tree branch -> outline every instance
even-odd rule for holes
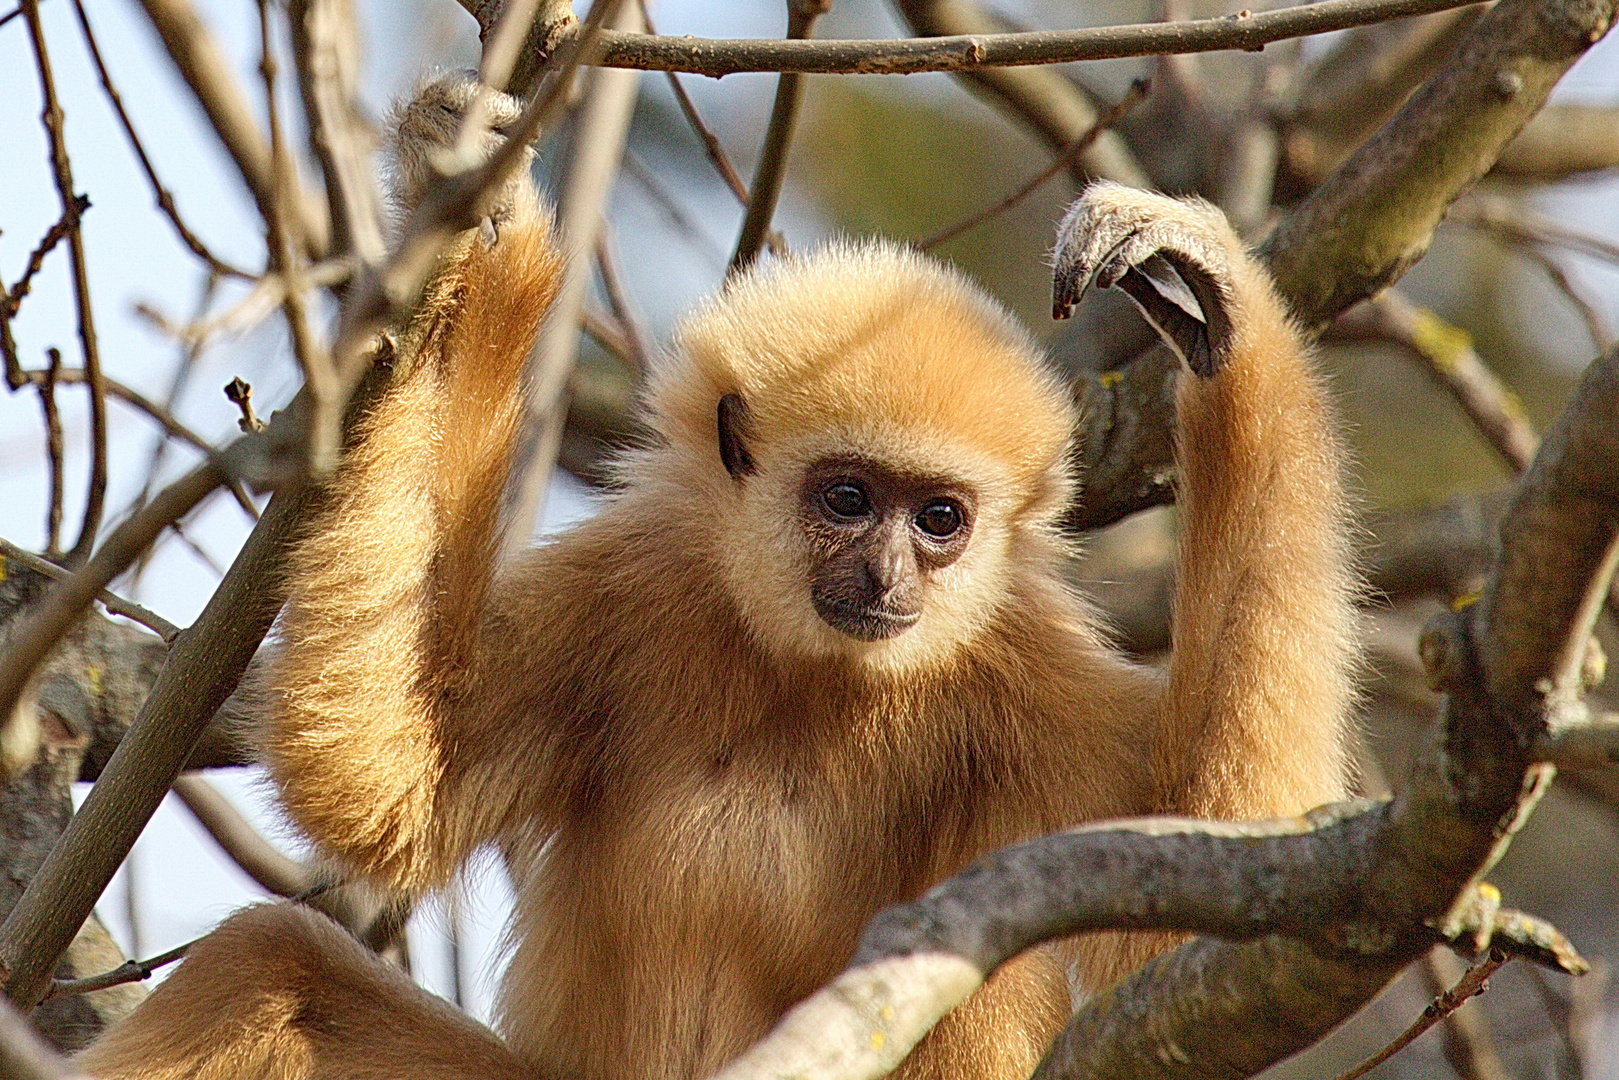
[[[959,78],[1039,135],[1054,151],[1068,149],[1098,127],[1101,117],[1087,93],[1061,72],[1036,68],[998,68],[962,73]],[[931,37],[992,34],[1009,28],[972,0],[895,0],[894,7],[917,35]],[[1064,167],[1070,169],[1078,180],[1104,178],[1142,188],[1152,184],[1122,137],[1101,123],[1102,132],[1076,155],[1063,154]]]
[[[736,247],[728,267],[728,274],[735,274],[752,265],[771,230],[771,224],[785,178],[787,159],[804,91],[803,74],[785,72],[779,75],[770,118]],[[831,0],[787,0],[788,14],[787,40],[809,39],[816,21],[830,8]]]
[[[1452,201],[1489,170],[1506,146],[1539,109],[1562,74],[1609,30],[1614,5],[1594,0],[1505,0],[1476,21],[1445,66],[1287,218],[1261,250],[1297,319],[1316,326],[1397,279],[1426,252],[1434,230]]]
[[[1325,0],[1278,10],[1172,23],[1134,24],[1102,28],[888,40],[728,40],[654,36],[612,32],[604,33],[599,63],[605,66],[686,72],[716,77],[745,72],[908,74],[936,71],[962,72],[997,67],[1053,64],[1087,60],[1227,50],[1255,51],[1272,42],[1459,7],[1478,0]]]

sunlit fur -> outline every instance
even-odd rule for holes
[[[649,421],[660,440],[623,463],[624,488],[587,522],[497,571],[500,501],[523,416],[521,367],[559,268],[543,216],[513,217],[490,247],[475,232],[451,256],[423,315],[401,341],[395,384],[372,412],[296,551],[262,736],[264,754],[292,819],[339,865],[409,895],[442,886],[481,843],[498,844],[517,888],[513,954],[500,1004],[500,1041],[450,1022],[313,916],[262,907],[234,917],[82,1062],[106,1080],[268,1077],[530,1077],[539,1080],[702,1080],[844,965],[866,920],[999,847],[1085,820],[1165,811],[1225,817],[1291,815],[1343,795],[1355,617],[1335,433],[1310,362],[1264,276],[1208,208],[1122,190],[1100,195],[1121,213],[1146,213],[1227,263],[1236,344],[1222,374],[1181,384],[1182,529],[1174,655],[1167,675],[1122,658],[1063,579],[1049,520],[1070,494],[1064,472],[1071,420],[1064,398],[1009,318],[946,270],[888,247],[836,247],[744,277],[690,320],[649,392]],[[794,484],[805,463],[830,450],[966,482],[983,502],[967,555],[927,584],[924,622],[891,641],[857,644],[820,625],[810,605]],[[1008,965],[919,1045],[900,1069],[906,1080],[1023,1080],[1067,1013],[1069,988],[1053,952],[1034,949]],[[1097,934],[1066,950],[1084,987],[1105,985],[1165,946],[1163,937]],[[733,479],[718,456],[716,406],[728,391],[745,398],[755,474]]]
[[[672,358],[655,373],[648,400],[653,424],[664,445],[627,461],[622,475],[631,489],[669,492],[708,524],[704,543],[753,635],[783,658],[844,656],[893,673],[942,663],[977,635],[1008,599],[1013,578],[1048,573],[1055,557],[1052,523],[1072,493],[1066,458],[1074,424],[1068,399],[1044,367],[1027,333],[969,282],[937,263],[891,245],[837,245],[739,280],[683,323]],[[919,623],[894,639],[866,643],[839,632],[818,618],[808,588],[811,552],[794,508],[804,472],[817,459],[839,454],[864,456],[902,471],[964,482],[978,497],[978,516],[966,555],[924,583],[925,606]],[[734,391],[748,404],[750,443],[760,471],[739,483],[719,468],[714,402]]]

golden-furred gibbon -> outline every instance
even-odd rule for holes
[[[1267,278],[1211,206],[1097,184],[1068,213],[1056,252],[1060,311],[1092,284],[1125,288],[1189,364],[1179,387],[1180,547],[1172,657],[1166,672],[1127,660],[1065,578],[1057,520],[1074,492],[1072,403],[1027,333],[961,274],[890,243],[839,243],[745,273],[687,319],[645,394],[649,445],[622,457],[617,487],[590,521],[499,566],[502,494],[523,423],[522,367],[561,272],[543,208],[530,194],[504,198],[499,222],[468,234],[447,257],[421,313],[400,337],[391,385],[369,414],[297,549],[262,728],[262,753],[292,819],[346,871],[410,896],[443,886],[480,844],[498,847],[517,886],[514,943],[495,1035],[417,990],[320,916],[290,905],[256,906],[228,920],[130,1017],[81,1057],[88,1071],[112,1078],[542,1078],[546,1080],[699,1080],[724,1065],[845,964],[866,921],[1000,847],[1094,819],[1149,814],[1239,818],[1291,815],[1345,795],[1356,617],[1337,435],[1309,355]],[[1108,983],[1166,945],[1163,936],[1103,935],[1017,957],[932,1031],[900,1068],[906,1078],[1019,1080],[1031,1071],[1070,1012],[1069,965],[1086,988]],[[409,201],[424,139],[453,134],[457,95],[436,84],[403,113],[400,195]]]

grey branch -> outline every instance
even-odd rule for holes
[[[1055,151],[1071,147],[1099,124],[1099,111],[1084,90],[1061,72],[1033,67],[1006,67],[964,72],[958,77],[1036,133]],[[894,6],[916,34],[931,37],[990,34],[1009,29],[992,14],[972,0],[895,0]],[[1103,178],[1138,187],[1153,186],[1122,137],[1105,129],[1074,158],[1064,161],[1078,179]]]
[[[1183,22],[1136,24],[1101,28],[887,40],[725,40],[610,33],[603,35],[601,65],[694,73],[717,77],[746,72],[905,74],[939,71],[960,72],[999,67],[1055,64],[1087,60],[1228,50],[1257,50],[1272,42],[1459,7],[1477,0],[1325,0],[1266,12],[1238,14]]]

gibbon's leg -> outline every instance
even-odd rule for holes
[[[197,944],[172,976],[158,986],[141,1006],[76,1058],[77,1066],[104,1080],[531,1080],[498,1037],[458,1010],[414,985],[405,974],[364,949],[336,924],[305,907],[288,904],[254,906],[235,915]]]
[[[1190,367],[1178,386],[1179,548],[1170,676],[1153,752],[1156,812],[1228,819],[1294,815],[1345,795],[1350,772],[1344,739],[1355,694],[1358,620],[1338,434],[1311,357],[1268,279],[1212,205],[1096,183],[1072,206],[1059,232],[1055,271],[1055,310],[1063,315],[1091,283],[1124,289]]]
[[[1068,1022],[1072,999],[1064,968],[1047,948],[1033,948],[1002,964],[972,996],[941,1019],[890,1076],[892,1080],[1026,1080]]]

